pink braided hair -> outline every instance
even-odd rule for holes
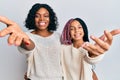
[[[62,32],[61,37],[61,43],[67,45],[73,44],[72,43],[72,42],[70,34],[70,23],[75,19],[70,19],[66,24]]]

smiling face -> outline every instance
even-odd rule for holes
[[[42,30],[47,30],[47,28],[50,22],[49,13],[47,10],[48,9],[42,8],[41,8],[36,12],[35,17],[35,24],[37,28],[37,29]]]
[[[75,19],[72,23],[71,21],[70,28],[70,34],[73,41],[77,41],[82,40],[83,41],[84,32],[81,24],[76,20]]]

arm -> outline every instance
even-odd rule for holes
[[[1,16],[0,17],[0,22],[1,22],[7,25],[7,28],[4,29],[0,31],[0,37],[3,37],[9,34],[8,40],[8,44],[13,45],[20,46],[25,49],[28,50],[30,50],[34,48],[34,42],[33,44],[32,40],[30,40],[28,36],[26,36],[28,35],[24,33],[17,23],[14,22],[5,17]]]
[[[105,53],[108,49],[109,51],[109,47],[110,47],[112,43],[113,37],[114,36],[118,34],[120,34],[120,29],[116,29],[114,30],[110,31],[112,32],[104,31],[104,35],[102,35],[102,36],[98,38],[93,36],[90,37],[95,43],[96,44],[92,44],[88,43],[88,42],[83,45],[83,48],[87,50],[88,50],[89,54],[90,57],[94,57],[99,56],[99,55]]]

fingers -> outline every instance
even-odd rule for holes
[[[22,42],[23,38],[19,37],[18,36],[15,40],[15,44],[16,46],[20,46]]]
[[[5,30],[0,31],[0,37],[3,37],[9,34],[10,34],[8,38],[8,44],[11,45],[20,46],[22,42],[25,42],[26,44],[30,44],[29,37],[18,27],[10,26],[4,29]]]
[[[118,34],[120,34],[120,29],[117,29],[113,30],[110,32],[106,30],[104,31],[104,35],[100,36],[102,37],[97,38],[93,36],[91,36],[91,39],[95,41],[96,42],[95,45],[98,45],[102,48],[107,51],[112,43],[113,37],[114,36]]]
[[[17,36],[15,35],[17,34],[12,33],[14,34],[11,34],[8,38],[8,44],[11,45],[15,43],[15,40]]]
[[[10,35],[8,39],[8,43],[11,45],[20,46],[22,42],[26,44],[27,45],[31,44],[30,43],[29,37],[25,34],[20,34],[16,33],[15,35],[14,33]]]
[[[81,46],[89,52],[89,55],[94,56],[92,55],[97,56],[101,54],[104,53],[104,49],[103,49],[99,46],[91,44],[87,42],[88,43],[84,43],[84,44],[85,45]]]
[[[0,16],[0,22],[2,22],[6,24],[7,24],[8,27],[0,31],[0,37],[3,37],[9,34],[8,41],[9,46],[10,45],[14,45],[18,46],[21,45],[22,42],[24,42],[28,44],[30,44],[29,37],[23,32],[19,26],[20,25],[18,25],[15,23],[11,21],[4,17]]]
[[[116,34],[120,34],[120,29],[115,29],[110,32],[112,35],[113,36],[118,35]]]
[[[120,34],[120,29],[115,29],[110,32],[106,31],[105,29],[104,33],[105,34],[100,37],[98,38],[100,39],[107,43],[109,45],[111,45],[112,44],[113,36]]]
[[[8,44],[11,45],[20,46],[22,42],[22,39],[24,38],[20,37],[19,37],[14,34],[10,35],[12,36],[9,36],[8,40]]]
[[[29,45],[31,43],[30,39],[26,38],[24,38],[23,41],[25,44],[25,45]]]
[[[14,22],[5,17],[1,16],[0,17],[0,22],[1,22],[7,25],[7,28],[6,28],[1,31],[0,32],[0,37],[3,37],[13,32],[14,28],[19,26]]]
[[[11,33],[12,33],[11,27],[8,27],[0,31],[0,37],[3,37]]]
[[[103,34],[102,36],[98,38],[94,36],[90,36],[90,37],[95,43],[96,44],[85,43],[83,47],[84,49],[88,50],[89,54],[95,55],[99,55],[102,54],[109,49],[110,45],[112,44],[113,36],[120,34],[120,29],[114,29],[116,30],[112,30],[111,32],[105,30],[104,32],[104,36]]]
[[[93,56],[97,56],[101,54],[102,54],[109,49],[110,45],[109,43],[98,38],[94,36],[90,36],[90,37],[95,43],[96,44],[84,43],[86,44],[82,47],[85,49],[89,52],[89,54]],[[109,32],[107,34],[106,32],[105,32],[107,36]],[[108,38],[110,36],[106,37]]]
[[[113,44],[112,43],[113,37],[111,33],[105,30],[104,32],[105,38],[103,41],[107,43],[109,45]]]
[[[110,45],[106,42],[94,36],[90,36],[90,38],[96,43],[93,45],[97,45],[98,46],[102,49],[107,51],[109,49]]]
[[[1,22],[7,25],[14,24],[14,22],[3,16],[0,16],[0,22]]]
[[[115,29],[110,32],[112,36],[114,36],[120,34],[120,29]],[[102,41],[105,37],[104,33],[101,37],[99,37]]]
[[[27,71],[24,75],[24,79],[27,80]]]

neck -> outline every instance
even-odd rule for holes
[[[36,30],[31,33],[36,34],[42,36],[42,37],[46,37],[50,36],[53,32],[50,32],[46,30],[47,31],[38,31]]]
[[[84,42],[83,40],[78,40],[80,41],[74,41],[73,44],[74,47],[77,48],[81,47]]]

